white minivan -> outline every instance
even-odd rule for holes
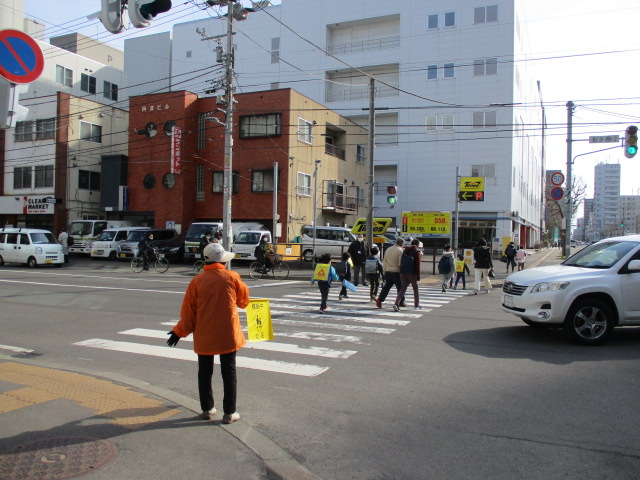
[[[6,263],[14,263],[25,264],[34,269],[37,265],[48,265],[52,264],[59,268],[64,264],[64,256],[62,247],[52,233],[47,230],[24,228],[2,228],[0,231],[0,267]]]
[[[245,260],[256,260],[255,251],[256,247],[260,244],[262,237],[267,236],[269,245],[272,243],[271,234],[268,230],[243,230],[236,234],[232,250],[235,254],[235,258]]]
[[[120,244],[126,240],[130,232],[134,230],[150,230],[150,227],[119,227],[117,228],[109,228],[105,230],[92,242],[91,253],[91,258],[107,258],[110,260],[116,260],[118,257],[118,248]]]
[[[348,228],[327,226],[316,226],[315,253],[316,258],[324,254],[328,253],[335,258],[340,258],[343,252],[347,251],[350,244],[357,240]],[[302,229],[302,254],[305,261],[312,261],[314,253],[313,244],[314,226],[304,226]]]

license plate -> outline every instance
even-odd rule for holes
[[[52,260],[48,259],[46,259],[45,262],[47,264],[51,264],[52,262]]]
[[[126,256],[126,254],[122,253],[119,255],[121,258],[125,258]]]
[[[504,295],[503,300],[503,304],[505,307],[512,308],[513,306],[513,297],[508,295]]]
[[[239,258],[242,256],[238,253],[236,253],[235,256],[235,258]]]
[[[198,253],[199,249],[198,247],[191,247],[191,252],[194,253]]]

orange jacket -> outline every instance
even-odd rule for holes
[[[192,279],[185,294],[178,323],[172,331],[181,338],[193,333],[194,345],[194,352],[200,355],[216,355],[228,353],[238,350],[246,344],[246,340],[242,331],[238,312],[236,307],[245,308],[249,301],[249,289],[236,272],[227,270],[223,264],[204,265],[204,272]]]

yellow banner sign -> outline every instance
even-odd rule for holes
[[[485,178],[483,177],[460,177],[460,192],[484,192]]]
[[[248,338],[249,342],[269,341],[274,339],[269,300],[267,299],[251,299],[246,309],[246,315],[248,330]]]
[[[451,234],[451,212],[402,212],[402,234],[411,234],[430,237],[449,237]]]
[[[387,230],[392,223],[392,218],[373,218],[373,235],[383,235]],[[359,218],[355,223],[350,233],[356,234],[360,234],[365,235],[367,226],[366,222],[366,218]]]

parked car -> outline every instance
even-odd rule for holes
[[[25,264],[32,268],[41,265],[51,264],[59,268],[64,264],[64,258],[62,246],[51,232],[47,230],[24,228],[0,228],[0,267],[7,263],[14,263]]]
[[[166,242],[174,238],[179,234],[173,229],[152,229],[150,230],[134,230],[130,232],[126,241],[119,244],[118,249],[118,258],[123,259],[130,259],[138,256],[138,245],[141,240],[151,232],[154,236],[153,245],[159,247],[163,245]]]
[[[324,254],[329,253],[335,258],[339,258],[343,252],[347,251],[350,244],[356,239],[348,228],[325,226],[316,226],[315,256],[319,257]],[[302,240],[302,253],[305,261],[312,261],[314,253],[313,242],[313,238],[314,226],[304,226],[302,229],[301,242]]]
[[[150,230],[150,227],[138,227],[127,226],[121,227],[109,228],[103,231],[91,244],[91,258],[95,259],[100,258],[107,258],[110,260],[116,260],[118,256],[118,246],[127,239],[130,232],[134,230]]]
[[[160,245],[157,245],[155,239],[153,244],[158,246],[160,252],[164,254],[166,259],[173,263],[183,263],[185,260],[185,234],[181,234],[173,238],[160,243]]]
[[[245,260],[256,261],[255,251],[256,247],[260,244],[261,240],[264,236],[268,236],[268,243],[272,244],[271,233],[267,230],[249,230],[245,231],[242,231],[237,234],[233,245],[232,250],[235,254],[235,258]]]
[[[640,326],[640,239],[640,235],[604,239],[582,249],[558,265],[526,269],[511,275],[505,281],[501,298],[502,310],[520,317],[529,326],[561,326],[569,338],[580,344],[593,345],[604,343],[615,326]]]

